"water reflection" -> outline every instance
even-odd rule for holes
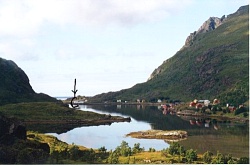
[[[184,130],[188,132],[188,139],[180,142],[186,148],[191,148],[196,149],[199,153],[203,153],[209,150],[216,154],[218,149],[221,153],[230,153],[236,156],[248,156],[249,152],[249,127],[248,123],[237,123],[227,120],[214,118],[200,117],[179,116],[175,115],[175,112],[167,110],[167,111],[162,110],[162,107],[152,106],[130,105],[123,105],[118,109],[112,105],[108,105],[104,106],[91,106],[91,108],[96,109],[103,111],[107,113],[113,112],[121,115],[130,116],[135,120],[150,123],[151,129],[166,130]]]
[[[136,139],[124,136],[129,133],[144,130],[151,130],[151,125],[147,122],[139,121],[131,117],[131,122],[112,123],[110,126],[105,125],[97,126],[84,127],[76,128],[65,133],[60,134],[52,133],[48,133],[55,136],[58,137],[57,138],[70,144],[74,143],[75,144],[82,145],[89,148],[94,148],[96,149],[105,146],[105,148],[109,150],[113,150],[120,145],[123,140],[127,142],[129,146],[133,147],[135,143],[140,143],[141,147],[144,147],[147,151],[150,147],[157,149],[155,150],[160,150],[169,146],[170,145],[163,140],[145,139]],[[84,105],[80,105],[80,110],[94,112],[102,114],[109,114],[113,116],[117,116],[130,117],[130,115],[122,114],[121,115],[120,110],[122,110],[123,106],[114,106],[111,108],[119,110],[115,112],[107,111],[106,112],[105,107],[109,109],[109,106],[104,106],[103,105],[104,109],[94,108]]]
[[[175,115],[174,111],[163,110],[159,107],[155,106],[129,105],[93,105],[91,106],[81,105],[80,109],[84,111],[91,111],[103,114],[109,114],[116,116],[131,117],[131,123],[114,123],[109,126],[97,126],[76,128],[63,134],[53,134],[60,139],[69,143],[73,143],[85,146],[91,148],[98,148],[105,146],[108,150],[116,148],[123,140],[128,142],[131,147],[135,143],[139,143],[146,149],[151,147],[160,150],[168,147],[170,142],[162,140],[137,139],[126,137],[124,136],[131,132],[154,129],[161,130],[184,130],[188,132],[188,139],[180,142],[185,148],[192,148],[198,151],[198,153],[203,153],[208,150],[216,153],[218,149],[222,153],[230,153],[236,156],[248,156],[249,152],[249,128],[248,124],[239,124],[224,120],[205,118],[182,116]]]

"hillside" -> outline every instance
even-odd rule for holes
[[[228,102],[236,104],[241,104],[249,100],[248,90],[249,92],[249,6],[242,6],[235,13],[220,18],[214,17],[209,18],[199,29],[188,36],[184,46],[172,57],[168,59],[151,74],[147,82],[136,85],[129,89],[125,89],[117,92],[104,93],[93,97],[91,101],[93,102],[114,101],[118,99],[133,101],[137,99],[144,99],[147,101],[154,101],[158,98],[173,100],[190,101],[196,98],[199,99],[210,99],[219,98],[224,103]]]
[[[55,101],[57,100],[47,95],[41,93],[39,94],[35,93],[30,84],[27,76],[23,70],[16,65],[13,61],[0,58],[0,105],[1,105],[9,103],[28,102],[37,101]]]

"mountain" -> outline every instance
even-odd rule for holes
[[[30,84],[27,76],[23,70],[16,65],[13,61],[0,58],[0,105],[6,104],[9,103],[28,102],[37,101],[55,101],[57,100],[45,94],[40,93],[40,94],[35,93]]]
[[[173,100],[190,101],[196,98],[199,99],[208,99],[212,100],[216,98],[220,99],[222,103],[228,103],[241,104],[249,100],[248,90],[249,92],[249,5],[240,7],[235,13],[220,18],[214,17],[209,18],[199,29],[188,36],[184,46],[173,56],[165,61],[151,74],[147,82],[143,83],[137,84],[131,88],[122,90],[117,92],[113,92],[105,93],[94,96],[91,100],[92,102],[115,101],[119,99],[130,101],[134,101],[137,99],[144,99],[147,101],[155,101],[159,98],[167,100]]]

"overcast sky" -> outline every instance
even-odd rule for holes
[[[42,92],[54,96],[71,96],[75,77],[77,80],[77,95],[91,96],[105,92],[114,91],[129,88],[138,83],[145,82],[156,67],[157,68],[165,60],[171,57],[183,46],[188,35],[198,29],[209,17],[214,16],[219,17],[230,14],[236,11],[240,6],[249,4],[248,0],[0,0],[0,57],[14,61],[19,67],[23,69],[28,76],[32,87],[38,93]]]

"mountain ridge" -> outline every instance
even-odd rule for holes
[[[45,94],[41,93],[35,93],[35,92],[29,82],[29,79],[25,72],[14,62],[13,61],[4,59],[0,57],[0,71],[1,69],[0,76],[0,105],[2,105],[12,103],[26,102],[39,101],[55,101],[57,100]]]
[[[218,98],[225,102],[229,101],[236,104],[241,104],[249,100],[248,92],[249,88],[248,84],[249,80],[249,16],[249,5],[240,7],[235,13],[220,18],[214,17],[210,17],[208,21],[204,22],[202,26],[198,29],[199,33],[195,33],[195,37],[191,40],[192,44],[185,45],[173,56],[165,61],[152,73],[150,78],[144,83],[137,84],[133,87],[116,92],[105,93],[97,95],[92,98],[92,102],[115,101],[119,99],[131,101],[134,101],[138,99],[143,99],[147,101],[154,101],[158,98],[187,101],[192,100],[195,98],[206,99],[211,99]],[[236,93],[238,98],[232,99]]]

